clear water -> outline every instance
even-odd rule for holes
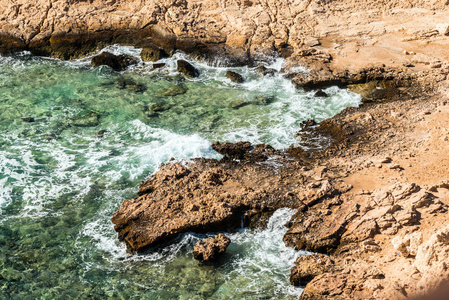
[[[232,243],[223,259],[213,266],[201,264],[193,259],[191,253],[194,242],[205,236],[186,234],[167,247],[132,256],[127,254],[124,246],[118,242],[110,218],[123,200],[135,196],[139,183],[155,172],[160,164],[172,157],[180,160],[195,157],[220,157],[210,147],[211,142],[248,140],[254,143],[267,143],[279,148],[295,143],[294,134],[303,120],[312,118],[319,121],[331,116],[348,106],[359,105],[359,96],[337,88],[327,88],[328,98],[315,98],[312,93],[297,91],[291,83],[280,75],[263,77],[251,68],[232,68],[246,78],[245,84],[233,84],[224,76],[228,68],[214,67],[192,61],[201,71],[200,78],[187,80],[175,72],[176,58],[186,57],[178,53],[174,58],[164,60],[166,67],[152,71],[152,64],[140,64],[123,73],[112,72],[108,67],[92,68],[90,58],[69,62],[31,56],[28,52],[0,58],[0,299],[227,299],[232,297],[240,299],[297,299],[302,289],[291,287],[288,282],[289,270],[298,253],[282,245],[282,236],[286,229],[283,225],[293,213],[287,209],[280,210],[271,218],[269,229],[259,232],[241,231],[231,234]],[[138,55],[138,48],[111,46],[108,51]],[[281,60],[272,65],[280,69]],[[174,96],[175,89],[185,92]]]

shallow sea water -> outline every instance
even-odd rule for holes
[[[317,99],[312,93],[298,90],[280,74],[263,77],[253,68],[244,67],[238,68],[212,67],[200,62],[191,62],[200,69],[201,77],[188,80],[176,73],[176,58],[189,58],[179,53],[172,58],[163,60],[167,66],[153,71],[150,63],[141,63],[119,74],[106,67],[90,67],[90,58],[68,62],[38,57],[25,52],[12,56],[0,57],[0,299],[297,299],[302,289],[290,286],[288,277],[295,258],[302,253],[283,246],[282,236],[286,229],[284,225],[295,212],[287,209],[277,210],[266,230],[254,232],[244,229],[231,234],[232,243],[223,258],[213,265],[205,265],[194,260],[191,253],[194,243],[205,235],[185,234],[165,247],[130,256],[118,241],[110,217],[124,199],[135,197],[139,183],[156,171],[159,165],[172,157],[181,160],[197,157],[220,158],[210,147],[211,142],[248,140],[254,143],[267,143],[283,149],[296,141],[293,135],[299,130],[301,121],[312,118],[318,121],[328,118],[349,106],[360,104],[360,96],[334,87],[324,90],[331,96]],[[242,84],[233,84],[224,76],[227,70],[237,71],[247,80]],[[110,46],[107,51],[138,56],[140,50],[130,47]],[[273,60],[272,67],[280,69],[282,60]]]

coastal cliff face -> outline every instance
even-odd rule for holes
[[[130,0],[90,1],[44,0],[31,2],[22,0],[0,0],[0,50],[33,49],[38,52],[69,58],[85,55],[98,45],[114,42],[141,44],[151,41],[168,48],[185,50],[190,52],[204,44],[221,49],[220,54],[239,57],[244,56],[256,57],[261,54],[271,54],[276,51],[286,56],[292,55],[296,60],[310,56],[316,61],[328,61],[332,58],[331,69],[357,68],[382,61],[387,66],[400,66],[405,60],[402,49],[417,53],[425,51],[427,56],[419,58],[428,63],[440,60],[448,55],[445,51],[428,51],[437,48],[441,50],[448,45],[447,39],[443,38],[448,4],[444,1],[435,0],[429,1],[414,0],[384,1],[351,0],[345,1],[291,0],[277,1],[244,0],[224,1],[210,1],[206,0],[184,1],[167,0],[135,1]],[[314,47],[314,52],[302,50]]]

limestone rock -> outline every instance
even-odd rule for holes
[[[290,281],[293,285],[298,286],[304,286],[314,278],[319,275],[330,271],[334,267],[334,262],[327,255],[319,254],[314,254],[310,255],[303,255],[297,258],[295,265],[291,270]]]
[[[422,232],[413,232],[415,233],[407,234],[404,236],[397,236],[391,240],[392,243],[394,248],[402,253],[405,257],[412,256],[416,256],[418,249],[418,248],[421,244],[423,240],[423,237]]]
[[[449,226],[447,226],[442,228],[436,233],[418,247],[415,259],[414,266],[422,273],[433,271],[448,270],[449,254]]]
[[[449,24],[447,23],[440,23],[442,24],[437,24],[436,29],[441,35],[449,35]]]
[[[204,240],[200,241],[195,244],[193,252],[194,258],[201,261],[210,262],[217,260],[218,257],[225,252],[231,241],[229,238],[222,233],[221,233],[213,238],[208,238]]]
[[[344,232],[347,224],[357,215],[358,207],[355,203],[347,202],[340,206],[332,207],[332,209],[310,209],[305,212],[300,212],[295,216],[296,221],[283,237],[287,245],[295,247],[297,249],[305,249],[311,251],[323,253],[328,253],[335,249],[339,246],[341,237]],[[323,208],[332,200],[328,199],[318,205]]]

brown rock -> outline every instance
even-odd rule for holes
[[[195,244],[193,252],[194,258],[201,261],[210,262],[217,260],[218,257],[225,252],[231,241],[229,238],[222,233],[221,233],[213,238],[208,238],[204,240],[200,241]]]
[[[225,158],[230,159],[243,159],[247,153],[253,149],[253,148],[250,142],[225,143],[221,143],[217,142],[211,145],[212,149],[213,149],[224,156]]]
[[[119,210],[113,214],[112,221],[121,241],[125,242],[129,251],[133,252],[146,247],[152,246],[175,237],[184,232],[203,232],[227,230],[232,230],[240,225],[240,216],[253,198],[243,194],[240,188],[236,188],[233,196],[225,192],[229,177],[224,171],[217,169],[187,168],[177,163],[169,163],[148,180],[142,183],[139,192],[139,197],[124,201],[121,205]]]
[[[314,278],[319,275],[331,271],[335,263],[327,255],[319,254],[313,254],[311,255],[303,255],[297,258],[295,265],[291,270],[290,281],[293,285],[298,286],[304,286]]]
[[[328,209],[310,209],[305,212],[301,212],[296,215],[296,221],[284,236],[284,240],[288,246],[293,246],[297,249],[305,249],[311,251],[323,253],[329,253],[339,246],[341,237],[344,232],[347,225],[356,215],[358,208],[355,203],[347,202],[342,205]],[[332,201],[327,200],[317,206],[322,208],[326,206],[326,201]]]
[[[259,66],[257,69],[259,73],[263,74],[264,76],[269,75],[273,75],[278,72],[276,70],[271,68],[267,68],[264,66]]]
[[[322,90],[320,89],[316,91],[314,95],[316,97],[328,97],[327,93],[326,93]]]

